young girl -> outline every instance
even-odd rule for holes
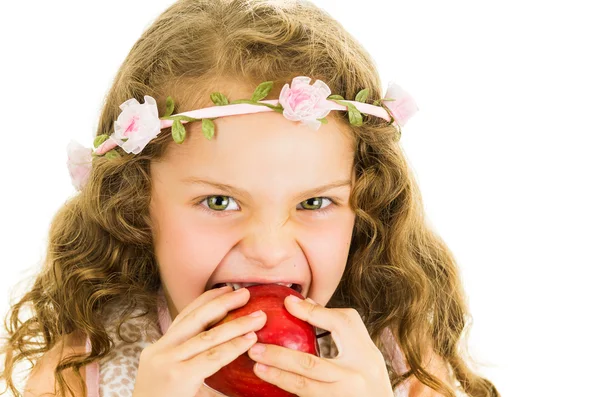
[[[374,63],[365,50],[332,17],[309,3],[235,0],[180,0],[163,13],[136,43],[120,69],[104,105],[93,149],[70,144],[68,167],[79,193],[64,205],[52,222],[45,266],[33,287],[10,311],[3,377],[13,395],[22,396],[13,378],[16,364],[28,358],[34,365],[23,394],[28,397],[57,392],[61,396],[218,396],[203,381],[246,351],[255,362],[256,376],[298,396],[500,396],[492,383],[470,371],[459,345],[469,316],[455,260],[444,242],[427,226],[418,189],[398,143],[401,128],[417,109],[411,97],[394,83],[383,95]],[[285,283],[309,299],[284,301],[289,313],[331,334],[320,339],[320,358],[281,347],[256,343],[256,333],[267,320],[262,311],[211,329],[207,328],[250,299],[246,283]],[[32,308],[33,316],[25,321],[19,315],[23,308]]]

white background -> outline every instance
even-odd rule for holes
[[[430,222],[450,246],[460,265],[474,321],[469,344],[474,358],[480,362],[479,372],[494,381],[503,396],[600,396],[593,379],[599,379],[598,303],[600,196],[598,192],[600,113],[600,27],[597,1],[472,0],[352,1],[315,1],[338,19],[369,51],[377,62],[385,87],[392,78],[413,95],[421,109],[403,131],[402,144],[417,175]],[[0,2],[0,114],[2,118],[0,168],[0,253],[0,315],[7,312],[10,292],[22,278],[35,272],[44,251],[50,218],[73,192],[65,164],[65,147],[71,138],[90,146],[103,99],[122,60],[141,33],[172,1],[144,0],[64,1]]]

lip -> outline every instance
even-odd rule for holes
[[[229,283],[246,283],[269,284],[281,283],[288,284],[290,283],[299,285],[301,289],[300,293],[305,297],[307,296],[308,288],[307,283],[297,280],[285,279],[287,280],[279,279],[232,279],[228,280],[218,280],[209,284],[207,284],[207,288],[205,290],[213,289],[214,286],[218,284]]]

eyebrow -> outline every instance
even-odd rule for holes
[[[201,184],[214,187],[240,197],[250,197],[249,191],[226,184],[202,179],[195,177],[189,177],[181,180],[184,184]],[[299,193],[293,200],[297,200],[303,197],[314,197],[335,188],[351,186],[351,180],[340,180],[330,183]]]

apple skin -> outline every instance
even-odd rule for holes
[[[258,343],[273,344],[319,356],[319,349],[314,326],[290,314],[284,306],[284,299],[289,295],[295,295],[301,299],[305,299],[301,294],[291,288],[275,284],[265,284],[246,287],[250,293],[249,301],[244,306],[229,312],[227,316],[210,328],[212,328],[258,310],[264,311],[267,317],[266,324],[256,332]],[[295,395],[281,389],[273,384],[263,381],[255,375],[253,369],[255,363],[246,352],[205,380],[206,385],[230,397],[291,397]]]

